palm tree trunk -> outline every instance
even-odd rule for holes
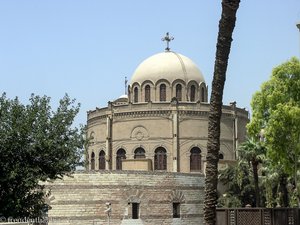
[[[256,201],[256,207],[260,207],[260,193],[259,188],[258,173],[258,162],[256,161],[252,161],[253,176],[254,178],[255,191]]]
[[[210,111],[208,129],[207,158],[206,156],[207,163],[206,167],[205,190],[204,213],[204,220],[206,225],[216,225],[217,186],[218,180],[218,165],[219,157],[218,159],[220,144],[220,120],[222,112],[222,102],[224,85],[226,77],[226,72],[232,39],[232,35],[236,19],[236,13],[239,6],[240,0],[222,0],[222,15],[219,24],[219,31],[218,35],[216,55],[213,80],[212,85],[212,89],[210,101]]]

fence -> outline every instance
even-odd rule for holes
[[[29,225],[29,223],[25,222],[2,222],[4,223],[0,222],[0,225]]]
[[[217,225],[300,225],[300,208],[217,208]]]

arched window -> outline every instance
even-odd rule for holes
[[[196,88],[195,90],[195,85],[192,85],[190,91],[190,101],[193,102],[195,101],[195,92]]]
[[[177,84],[176,87],[176,97],[178,101],[182,101],[182,88],[181,84]]]
[[[151,99],[151,95],[149,94],[151,94],[150,90],[150,86],[148,85],[146,85],[145,88],[145,102],[149,102]]]
[[[154,169],[157,170],[167,170],[167,156],[165,148],[161,147],[159,147],[155,150],[154,163]]]
[[[138,101],[138,89],[136,86],[134,89],[134,103],[137,103]]]
[[[105,170],[105,153],[102,149],[99,154],[99,170]]]
[[[190,156],[190,170],[193,171],[201,171],[201,150],[197,147],[193,147],[190,152],[191,153]]]
[[[219,159],[224,159],[224,157],[223,153],[219,153]]]
[[[145,150],[142,148],[141,147],[137,148],[134,152],[134,158],[137,159],[141,158],[145,158]]]
[[[95,154],[93,151],[91,154],[91,170],[95,170]]]
[[[122,159],[126,159],[126,151],[124,149],[120,149],[117,151],[116,162],[116,170],[122,170]]]
[[[161,84],[160,87],[160,101],[166,101],[166,85],[165,84]]]
[[[205,102],[205,90],[203,86],[201,89],[201,102]]]

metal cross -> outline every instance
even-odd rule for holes
[[[166,41],[167,43],[167,47],[165,49],[166,51],[170,51],[169,44],[170,41],[174,40],[174,37],[170,36],[172,37],[169,36],[169,32],[167,32],[165,37],[161,39],[163,40],[161,41]]]

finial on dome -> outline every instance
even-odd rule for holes
[[[174,37],[170,36],[169,37],[169,32],[167,32],[165,37],[162,38],[162,41],[166,41],[167,43],[167,48],[166,46],[165,51],[170,51],[169,44],[170,41],[174,40]]]
[[[128,81],[126,75],[125,77],[125,95],[127,95],[127,85]]]

